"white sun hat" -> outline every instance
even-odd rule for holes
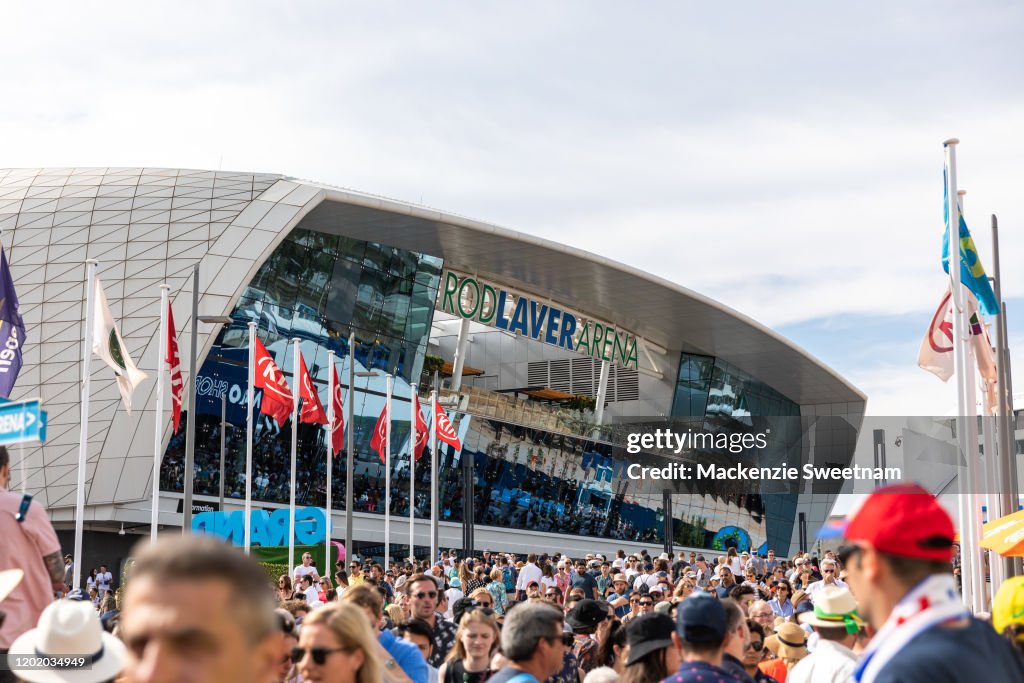
[[[81,657],[86,662],[82,665],[43,669],[17,669],[13,672],[19,679],[31,683],[101,683],[115,678],[122,670],[127,649],[120,640],[103,630],[99,617],[92,604],[85,602],[60,600],[52,603],[43,610],[36,628],[28,631],[15,640],[9,651],[8,662],[14,664],[16,656],[35,658],[58,657],[71,660]]]

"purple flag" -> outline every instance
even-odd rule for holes
[[[12,392],[22,365],[22,349],[25,339],[25,329],[23,320],[19,310],[19,304],[4,251],[0,245],[0,397],[9,398]]]

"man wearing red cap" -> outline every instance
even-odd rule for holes
[[[899,484],[878,489],[849,517],[844,534],[849,544],[840,555],[847,572],[849,585],[857,600],[861,614],[877,631],[856,670],[855,677],[859,683],[885,683],[1007,681],[1024,681],[1024,666],[1006,642],[998,638],[989,626],[972,618],[961,602],[952,573],[951,562],[954,530],[951,518],[928,491],[914,484]]]

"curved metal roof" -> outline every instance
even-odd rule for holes
[[[299,222],[362,238],[443,257],[449,266],[548,297],[585,313],[615,323],[673,352],[683,350],[720,356],[801,404],[849,402],[854,413],[865,403],[863,394],[817,360],[767,328],[699,294],[636,269],[565,245],[427,208],[271,174],[140,168],[66,168],[62,169],[0,169],[0,235],[8,257],[31,344],[24,346],[24,365],[11,399],[41,396],[49,413],[47,444],[23,449],[28,485],[49,508],[72,506],[76,485],[83,327],[84,259],[97,259],[110,304],[132,358],[144,369],[157,367],[159,283],[170,285],[181,339],[190,332],[191,275],[194,264],[200,264],[200,309],[206,315],[227,315],[259,267]],[[146,381],[137,391],[132,415],[123,412],[112,372],[94,361],[87,472],[87,501],[90,506],[138,500],[148,495],[153,447],[155,383]],[[198,358],[204,358],[213,344],[216,330],[200,327]],[[671,373],[677,363],[672,355],[655,358]],[[165,425],[162,443],[168,443],[170,427]]]
[[[443,257],[447,268],[471,273],[558,301],[579,311],[616,324],[672,352],[684,351],[721,357],[769,385],[798,404],[853,403],[864,404],[866,396],[836,372],[792,342],[750,318],[714,300],[675,283],[590,252],[457,215],[352,191],[324,186],[327,199],[304,219],[304,225],[391,245]],[[677,359],[655,357],[664,371],[673,372]]]

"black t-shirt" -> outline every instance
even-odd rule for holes
[[[594,599],[594,592],[597,588],[597,584],[593,576],[587,573],[577,573],[571,580],[571,588],[581,588],[584,592],[585,597],[589,599]]]
[[[876,678],[876,683],[977,683],[981,681],[1003,682],[1024,681],[1024,660],[1007,641],[998,635],[990,625],[972,618],[969,626],[960,628],[933,627],[915,637],[883,667]]]

